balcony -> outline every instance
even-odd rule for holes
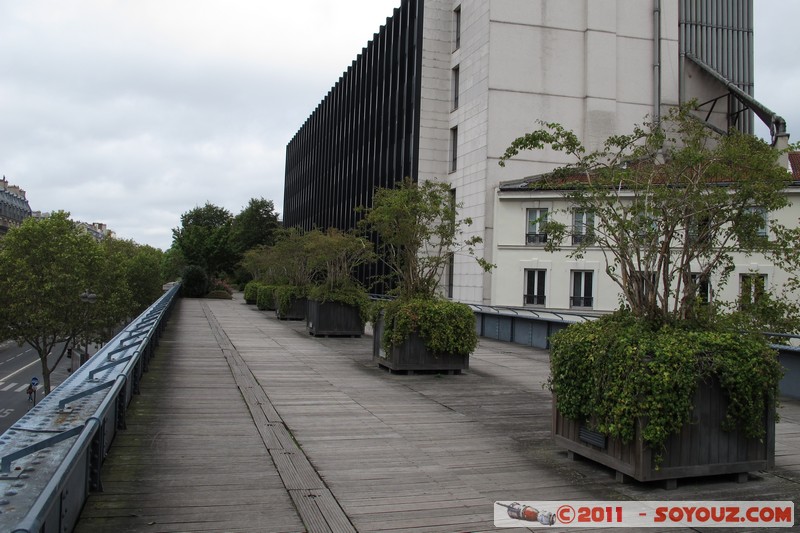
[[[571,307],[576,308],[593,308],[593,297],[584,297],[574,296],[570,298],[570,303]]]
[[[546,301],[545,295],[529,294],[524,294],[524,304],[529,305],[544,306]]]
[[[526,244],[545,244],[547,241],[547,233],[526,233]]]

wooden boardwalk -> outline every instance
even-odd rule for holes
[[[393,375],[371,363],[371,339],[310,338],[301,322],[283,322],[238,300],[184,300],[179,303],[128,416],[128,429],[119,433],[103,471],[104,492],[92,494],[81,516],[77,532],[136,531],[248,531],[257,532],[350,531],[432,532],[493,531],[493,502],[497,500],[791,500],[800,505],[800,403],[785,400],[777,430],[776,471],[752,473],[750,482],[739,484],[728,478],[703,478],[681,483],[677,490],[665,491],[656,485],[615,483],[614,472],[587,461],[572,461],[550,441],[551,399],[543,384],[550,370],[547,351],[483,339],[464,375]]]

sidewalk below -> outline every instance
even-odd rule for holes
[[[493,531],[494,500],[792,500],[800,504],[800,402],[784,399],[777,428],[776,470],[752,473],[745,484],[723,476],[682,481],[676,490],[666,491],[656,484],[616,483],[614,471],[585,460],[572,461],[550,440],[551,396],[543,386],[549,371],[549,352],[519,345],[482,339],[463,375],[395,375],[377,367],[371,360],[372,338],[315,338],[307,335],[304,323],[281,321],[244,303],[239,295],[233,301],[184,299],[177,305],[156,355],[127,416],[127,430],[119,432],[103,470],[103,492],[91,494],[76,531],[251,531],[255,532],[348,531],[403,531],[430,532]]]

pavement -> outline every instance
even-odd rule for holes
[[[713,476],[681,480],[674,491],[654,483],[618,483],[614,471],[585,459],[573,460],[551,440],[552,396],[544,387],[549,371],[548,351],[483,338],[470,360],[470,368],[461,375],[393,374],[372,362],[372,336],[368,333],[360,338],[317,338],[309,336],[303,322],[278,321],[271,312],[259,311],[236,295],[233,300],[182,300],[177,306],[127,418],[128,429],[119,433],[103,468],[104,492],[91,494],[75,531],[402,531],[431,532],[494,531],[495,501],[626,501],[747,500],[800,502],[800,402],[783,398],[776,430],[775,470],[750,472],[747,481],[739,484],[733,476]],[[515,527],[503,531],[531,531],[536,527]],[[699,531],[703,528],[666,529],[662,531]]]

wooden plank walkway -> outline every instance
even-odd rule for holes
[[[752,473],[750,482],[739,484],[728,478],[704,478],[681,483],[677,490],[666,491],[652,484],[616,484],[613,471],[587,461],[571,461],[550,440],[551,395],[542,387],[550,369],[547,351],[482,339],[466,373],[457,376],[393,375],[371,363],[371,337],[356,339],[309,337],[302,322],[283,322],[238,300],[184,300],[179,303],[128,417],[128,430],[119,433],[103,471],[104,492],[91,495],[76,531],[393,531],[434,532],[493,531],[493,502],[497,500],[740,500],[793,500],[800,508],[800,403],[785,400],[777,430],[776,471]]]

